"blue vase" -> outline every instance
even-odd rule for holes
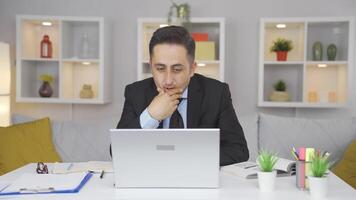
[[[318,41],[314,43],[313,46],[313,60],[316,61],[321,61],[323,56],[323,50],[322,43]]]

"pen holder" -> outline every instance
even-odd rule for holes
[[[311,171],[310,169],[311,163],[310,161],[296,161],[296,187],[301,190],[304,190],[309,189],[309,183],[308,176],[310,175]]]

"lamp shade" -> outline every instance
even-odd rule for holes
[[[2,42],[0,42],[0,96],[5,95],[9,95],[10,93],[10,82],[11,78],[10,71],[10,61],[9,44]]]
[[[10,70],[10,61],[9,44],[2,42],[0,42],[0,126],[5,126],[9,125],[10,117],[10,83],[11,79]]]

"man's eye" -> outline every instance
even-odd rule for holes
[[[164,69],[164,67],[157,67],[157,69],[156,67],[157,71],[163,71]]]
[[[173,68],[174,73],[175,72],[179,72],[182,71],[182,68],[180,67],[177,67]]]

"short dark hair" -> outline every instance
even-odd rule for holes
[[[187,51],[188,57],[191,63],[194,61],[195,57],[195,42],[188,31],[184,27],[178,26],[168,26],[157,29],[156,31],[155,31],[150,41],[149,46],[149,53],[152,58],[153,53],[153,49],[156,45],[165,43],[170,44],[178,44],[184,46],[184,47]]]

